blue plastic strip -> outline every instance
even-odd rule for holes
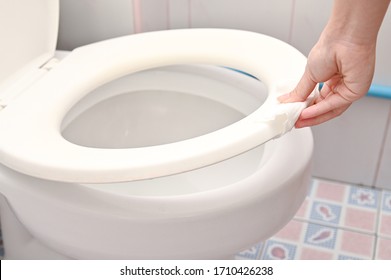
[[[378,98],[391,99],[391,86],[385,86],[376,84],[372,84],[367,94],[367,96],[376,97]],[[253,78],[256,79],[258,79],[256,77],[250,74],[240,70],[228,67],[224,67],[226,68],[237,72]],[[323,84],[321,82],[319,85],[319,90],[321,89]]]
[[[224,65],[224,68],[231,70],[232,70],[241,74],[243,74],[250,77],[255,79],[258,80],[258,78],[248,73],[234,68],[229,67],[225,67]]]
[[[367,96],[380,98],[387,99],[391,99],[391,86],[385,86],[376,84],[372,84],[370,87],[370,88],[367,93]],[[321,84],[323,83],[319,84],[319,90],[321,89],[323,84]]]
[[[391,99],[391,86],[386,86],[374,84],[372,84],[367,94],[367,96],[371,96],[380,98]]]

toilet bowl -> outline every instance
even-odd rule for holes
[[[55,40],[54,31],[58,1],[36,1],[42,9],[40,17],[50,16],[46,23],[48,42],[39,54],[33,53],[16,68],[11,58],[9,69],[16,69],[12,74],[2,69],[0,77],[0,164],[1,220],[6,258],[146,259],[200,259],[225,258],[269,237],[283,227],[293,216],[303,201],[309,184],[313,143],[310,129],[291,130],[300,112],[310,101],[291,104],[279,104],[275,98],[293,87],[298,80],[305,64],[305,57],[289,45],[264,35],[232,30],[177,30],[127,36],[79,48],[60,61],[53,58]],[[16,3],[31,3],[23,0],[5,2],[8,9],[6,20],[12,20],[12,12],[20,8]],[[257,76],[258,80],[220,66],[237,68]],[[40,32],[46,29],[38,26]]]

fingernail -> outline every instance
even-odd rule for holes
[[[288,98],[289,100],[290,94],[291,93],[286,93],[288,94],[284,94],[278,97],[278,101],[283,102],[287,100]]]

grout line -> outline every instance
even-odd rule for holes
[[[373,184],[373,186],[375,186],[377,182],[380,175],[380,169],[381,165],[384,155],[384,151],[387,139],[389,129],[391,125],[391,104],[390,106],[388,116],[388,117],[384,131],[383,139],[382,140],[381,147],[379,152],[378,159],[376,166]]]
[[[373,259],[375,259],[377,251],[377,246],[379,235],[380,220],[381,216],[383,201],[384,192],[381,192],[379,195],[379,201],[376,218],[375,233],[375,245],[373,255]]]
[[[371,251],[372,251],[370,256],[366,256],[351,252],[354,256],[368,258],[374,260],[376,255],[377,238],[376,233],[371,234],[366,232],[360,232],[359,230],[351,229],[352,228],[339,227],[339,225],[334,225],[324,224],[321,222],[314,221],[310,220],[305,220],[301,218],[293,218],[293,220],[305,223],[307,227],[310,224],[314,224],[314,225],[327,227],[333,229],[337,231],[336,244],[341,240],[338,236],[338,230],[342,230],[346,232],[351,232],[363,235],[369,236],[374,238],[373,246]],[[335,257],[345,252],[339,249],[341,248],[336,247],[328,250],[332,251]],[[300,242],[294,245],[301,246],[301,248],[304,244],[304,242]],[[304,235],[306,230],[304,230],[303,229]],[[346,252],[345,253],[349,254],[349,252]]]
[[[379,187],[371,186],[359,183],[350,182],[341,180],[327,178],[325,177],[319,177],[313,177],[313,179],[315,179],[329,182],[337,184],[344,184],[346,185],[353,186],[366,189],[377,190],[381,191],[383,190],[387,190],[387,189]]]
[[[374,246],[372,254],[372,260],[375,260],[376,259],[377,247],[378,241],[378,237],[379,236],[375,235]]]
[[[292,220],[303,223],[304,228],[301,234],[304,235],[297,241],[293,241],[281,239],[282,241],[287,243],[294,244],[297,248],[301,248],[305,245],[304,241],[304,237],[306,232],[306,228],[311,224],[327,227],[337,230],[341,230],[355,233],[371,237],[373,237],[373,246],[370,255],[366,256],[362,255],[363,258],[372,260],[376,258],[378,242],[380,237],[378,231],[380,220],[380,215],[382,207],[384,193],[380,189],[379,193],[377,209],[375,210],[377,214],[376,216],[375,227],[373,232],[361,230],[358,228],[351,228],[341,225],[341,221],[337,224],[329,224],[325,222],[314,220],[312,220],[308,217],[304,217],[296,216],[292,218]],[[262,247],[259,252],[258,258],[261,258],[263,255],[266,247],[265,245],[267,241],[274,238],[274,236],[270,237],[262,242]],[[335,259],[336,259],[338,255],[344,253],[339,248],[335,247],[332,251]],[[308,194],[308,202],[310,206],[314,202],[314,198]],[[326,181],[338,183],[343,183],[335,180],[322,179]],[[347,201],[341,203],[342,208],[345,209],[347,205]],[[352,188],[352,184],[347,184],[348,189]],[[352,253],[355,256],[360,257],[360,254]],[[320,178],[314,177],[312,178],[316,180]],[[370,187],[369,187],[365,188],[374,190]],[[294,259],[298,259],[296,254]],[[338,243],[338,236],[336,241]],[[278,237],[277,240],[281,240]],[[358,185],[353,185],[355,187]]]
[[[266,240],[262,242],[261,243],[260,248],[258,253],[256,257],[256,259],[262,259],[263,254],[264,256],[264,251],[266,248],[265,243],[266,245],[267,240]]]
[[[340,229],[346,231],[347,231],[364,235],[376,237],[376,232],[371,233],[371,232],[360,231],[360,229],[356,229],[342,226],[339,224],[329,224],[326,222],[319,221],[313,220],[308,220],[301,218],[296,218],[296,217],[292,219],[299,222],[301,222],[322,226],[331,228],[339,230],[337,229]]]
[[[338,203],[342,208],[341,211],[340,221],[336,224],[329,223],[315,220],[313,220],[309,217],[294,217],[293,220],[305,223],[307,227],[310,224],[327,227],[338,231],[339,230],[345,231],[367,236],[373,238],[373,245],[371,249],[371,253],[368,257],[371,259],[375,259],[377,251],[378,233],[379,216],[380,214],[383,194],[380,189],[378,193],[378,203],[377,208],[373,211],[376,211],[375,223],[373,231],[365,231],[358,228],[352,228],[342,225],[342,217],[345,210],[346,212],[347,203],[346,201]],[[311,206],[317,200],[313,197],[308,196],[308,206],[309,208],[307,214],[309,214]],[[338,254],[341,253],[338,248],[334,248],[334,254]],[[352,184],[347,184],[347,191],[352,188]],[[333,180],[324,180],[330,182]],[[333,182],[340,183],[342,182],[334,181]],[[374,189],[368,187],[366,189]],[[318,179],[313,177],[314,180]],[[346,196],[345,199],[349,199]]]
[[[377,206],[376,213],[376,219],[374,228],[373,232],[369,231],[366,231],[341,225],[341,220],[338,224],[334,224],[315,220],[312,220],[309,216],[308,218],[298,217],[295,216],[293,219],[298,221],[316,224],[316,225],[327,226],[333,228],[340,229],[361,234],[363,234],[376,237],[378,226],[378,222],[380,210],[382,199],[382,189],[375,189],[379,192],[378,195],[378,200],[379,202]],[[322,199],[316,199],[316,201],[339,205],[342,209],[341,208],[340,219],[341,219],[346,211],[348,204],[347,202],[348,198],[348,193],[343,202],[335,202]],[[308,208],[309,213],[311,209],[310,209],[315,200],[312,193],[311,196],[307,196],[308,198],[308,204],[309,210]],[[353,185],[346,182],[346,191],[350,192],[349,191],[352,187],[352,186],[356,187],[358,185]],[[330,182],[332,183],[341,184],[341,182],[332,180],[322,179],[324,181]],[[370,187],[364,186],[363,188],[370,190],[374,189]],[[317,180],[319,178],[313,177],[313,179]],[[357,187],[363,187],[359,186]]]

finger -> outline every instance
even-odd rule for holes
[[[316,117],[304,119],[303,118],[299,118],[297,122],[295,123],[295,127],[298,128],[308,127],[318,125],[322,123],[326,122],[341,115],[349,106],[348,106],[344,108],[340,108],[337,110],[333,110],[326,113],[318,116]]]
[[[314,102],[317,103],[303,110],[300,116],[301,119],[308,119],[317,117],[333,111],[338,112],[341,110],[345,111],[351,104],[351,102],[343,98],[341,95],[337,94],[328,94],[326,98],[324,100],[321,96]]]
[[[310,74],[306,67],[306,69],[302,77],[296,87],[290,93],[280,96],[278,100],[281,102],[285,103],[292,102],[298,102],[305,101],[307,98],[312,92],[317,84],[317,82],[312,79]]]
[[[319,90],[319,94],[315,103],[321,102],[319,101],[325,99],[331,94],[333,94],[332,88],[328,83],[324,83],[320,91]]]

